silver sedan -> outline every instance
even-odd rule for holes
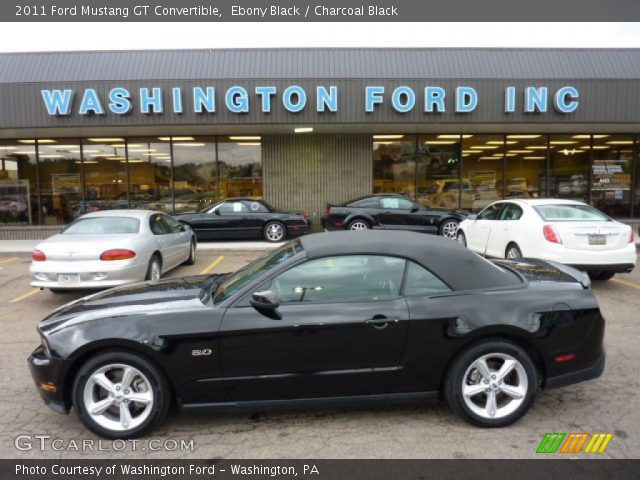
[[[181,264],[191,264],[195,263],[196,239],[193,230],[164,213],[145,210],[111,210],[86,214],[69,225],[60,233],[49,238],[38,245],[32,254],[32,262],[29,270],[33,287],[49,288],[54,292],[70,289],[83,289],[111,287],[142,280],[156,281],[166,272]]]

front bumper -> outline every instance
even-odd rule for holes
[[[64,395],[63,374],[63,360],[58,358],[48,356],[43,346],[41,345],[34,350],[28,359],[29,368],[37,390],[44,402],[49,408],[57,413],[64,414],[69,414],[69,408],[65,401]],[[51,391],[54,386],[56,391]],[[43,385],[47,386],[46,390]]]
[[[29,271],[32,281],[30,286],[38,288],[73,289],[89,289],[108,288],[145,280],[147,265],[140,263],[137,258],[132,260],[121,260],[109,262],[97,261],[72,261],[68,262],[56,261],[32,262]],[[80,282],[71,283],[59,283],[58,274],[78,274]]]

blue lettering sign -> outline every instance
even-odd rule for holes
[[[193,92],[194,112],[200,114],[205,112],[210,113],[215,113],[215,91],[214,87],[210,86],[206,87],[206,91],[199,87],[194,87]]]
[[[428,113],[435,112],[445,112],[445,105],[444,101],[446,96],[446,93],[444,89],[440,87],[426,87],[424,91],[425,91],[425,100],[424,111]]]
[[[371,86],[365,88],[365,102],[366,104],[365,109],[368,114],[375,111],[375,105],[383,103],[384,86]]]
[[[325,109],[327,109],[331,112],[337,112],[338,108],[338,90],[336,86],[330,86],[328,91],[324,86],[318,86],[316,90],[317,102],[316,108],[317,112],[325,112]]]
[[[71,105],[73,97],[73,90],[67,89],[65,90],[41,90],[41,94],[43,98],[47,111],[49,115],[55,115],[66,116],[71,114]]]
[[[516,90],[514,86],[510,86],[505,89],[505,105],[504,109],[505,113],[512,113],[515,111],[516,95]]]
[[[120,115],[124,115],[130,113],[132,109],[132,105],[130,92],[127,89],[118,87],[111,90],[109,94],[109,109],[114,113]]]
[[[182,114],[183,112],[182,91],[180,87],[174,87],[172,90],[173,109],[174,113],[178,114]]]
[[[151,89],[152,93],[150,94],[148,88],[140,88],[140,109],[141,113],[146,114],[154,113],[155,114],[163,114],[162,93],[161,88],[155,87]]]
[[[296,86],[295,85],[287,88],[283,93],[283,104],[286,110],[293,113],[297,113],[301,111],[305,108],[306,104],[306,93],[302,87]],[[295,104],[293,101],[294,95],[297,100]]]
[[[400,86],[395,89],[392,94],[392,106],[397,112],[401,113],[405,113],[410,111],[414,108],[415,104],[415,93],[410,87],[406,86]]]
[[[90,113],[93,113],[97,115],[103,115],[105,112],[97,93],[95,89],[86,89],[83,96],[81,104],[79,110],[79,115],[86,115]]]
[[[577,89],[570,86],[566,86],[561,88],[555,93],[554,98],[554,107],[558,112],[563,113],[570,113],[574,111],[578,108],[579,104],[578,97],[579,99],[579,94]]]
[[[255,88],[256,95],[261,96],[261,108],[263,113],[271,113],[271,96],[276,95],[276,87],[272,86],[259,86]]]
[[[237,86],[233,86],[227,90],[225,98],[225,103],[227,107],[231,112],[236,113],[245,113],[249,112],[249,106],[248,95],[247,91],[243,87]]]
[[[475,89],[471,87],[456,87],[456,107],[455,111],[458,113],[466,113],[474,111],[476,109],[478,102],[478,97],[477,93]]]
[[[525,113],[545,112],[547,111],[548,89],[547,87],[527,87],[525,90]]]

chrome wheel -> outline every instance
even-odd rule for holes
[[[195,244],[192,240],[190,247],[189,262],[195,262],[196,248]]]
[[[369,229],[369,225],[363,221],[353,221],[349,226],[349,230],[355,231],[360,230],[367,230]]]
[[[518,247],[514,245],[513,245],[508,248],[506,256],[507,259],[512,260],[522,258],[522,254]]]
[[[94,371],[89,377],[84,387],[83,396],[84,409],[95,423],[108,430],[121,432],[137,428],[147,419],[153,410],[154,395],[150,380],[141,371],[127,364],[116,363],[103,366]]]
[[[462,385],[462,396],[466,405],[473,414],[485,419],[499,419],[509,416],[519,408],[525,400],[528,390],[528,380],[526,372],[523,366],[517,359],[510,355],[502,353],[491,353],[478,358],[470,365],[463,376]]]
[[[150,270],[150,281],[155,282],[159,280],[161,276],[161,269],[159,261],[155,258],[152,262]]]
[[[269,241],[274,242],[281,241],[284,237],[285,231],[284,233],[284,228],[281,224],[277,223],[271,223],[266,226],[265,231],[265,235]]]
[[[441,227],[441,235],[446,238],[456,239],[459,222],[455,221],[446,221]]]

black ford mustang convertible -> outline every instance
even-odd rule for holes
[[[598,377],[604,369],[603,337],[605,324],[585,274],[566,266],[538,261],[488,261],[447,239],[406,232],[366,231],[316,234],[297,239],[261,257],[235,273],[174,279],[119,287],[84,298],[57,309],[37,326],[43,342],[28,359],[35,384],[46,404],[59,413],[67,413],[73,407],[87,428],[110,439],[141,436],[159,422],[173,404],[185,410],[214,412],[302,407],[325,407],[386,402],[420,402],[443,397],[462,418],[481,427],[501,427],[515,422],[531,408],[538,390],[570,384]]]

